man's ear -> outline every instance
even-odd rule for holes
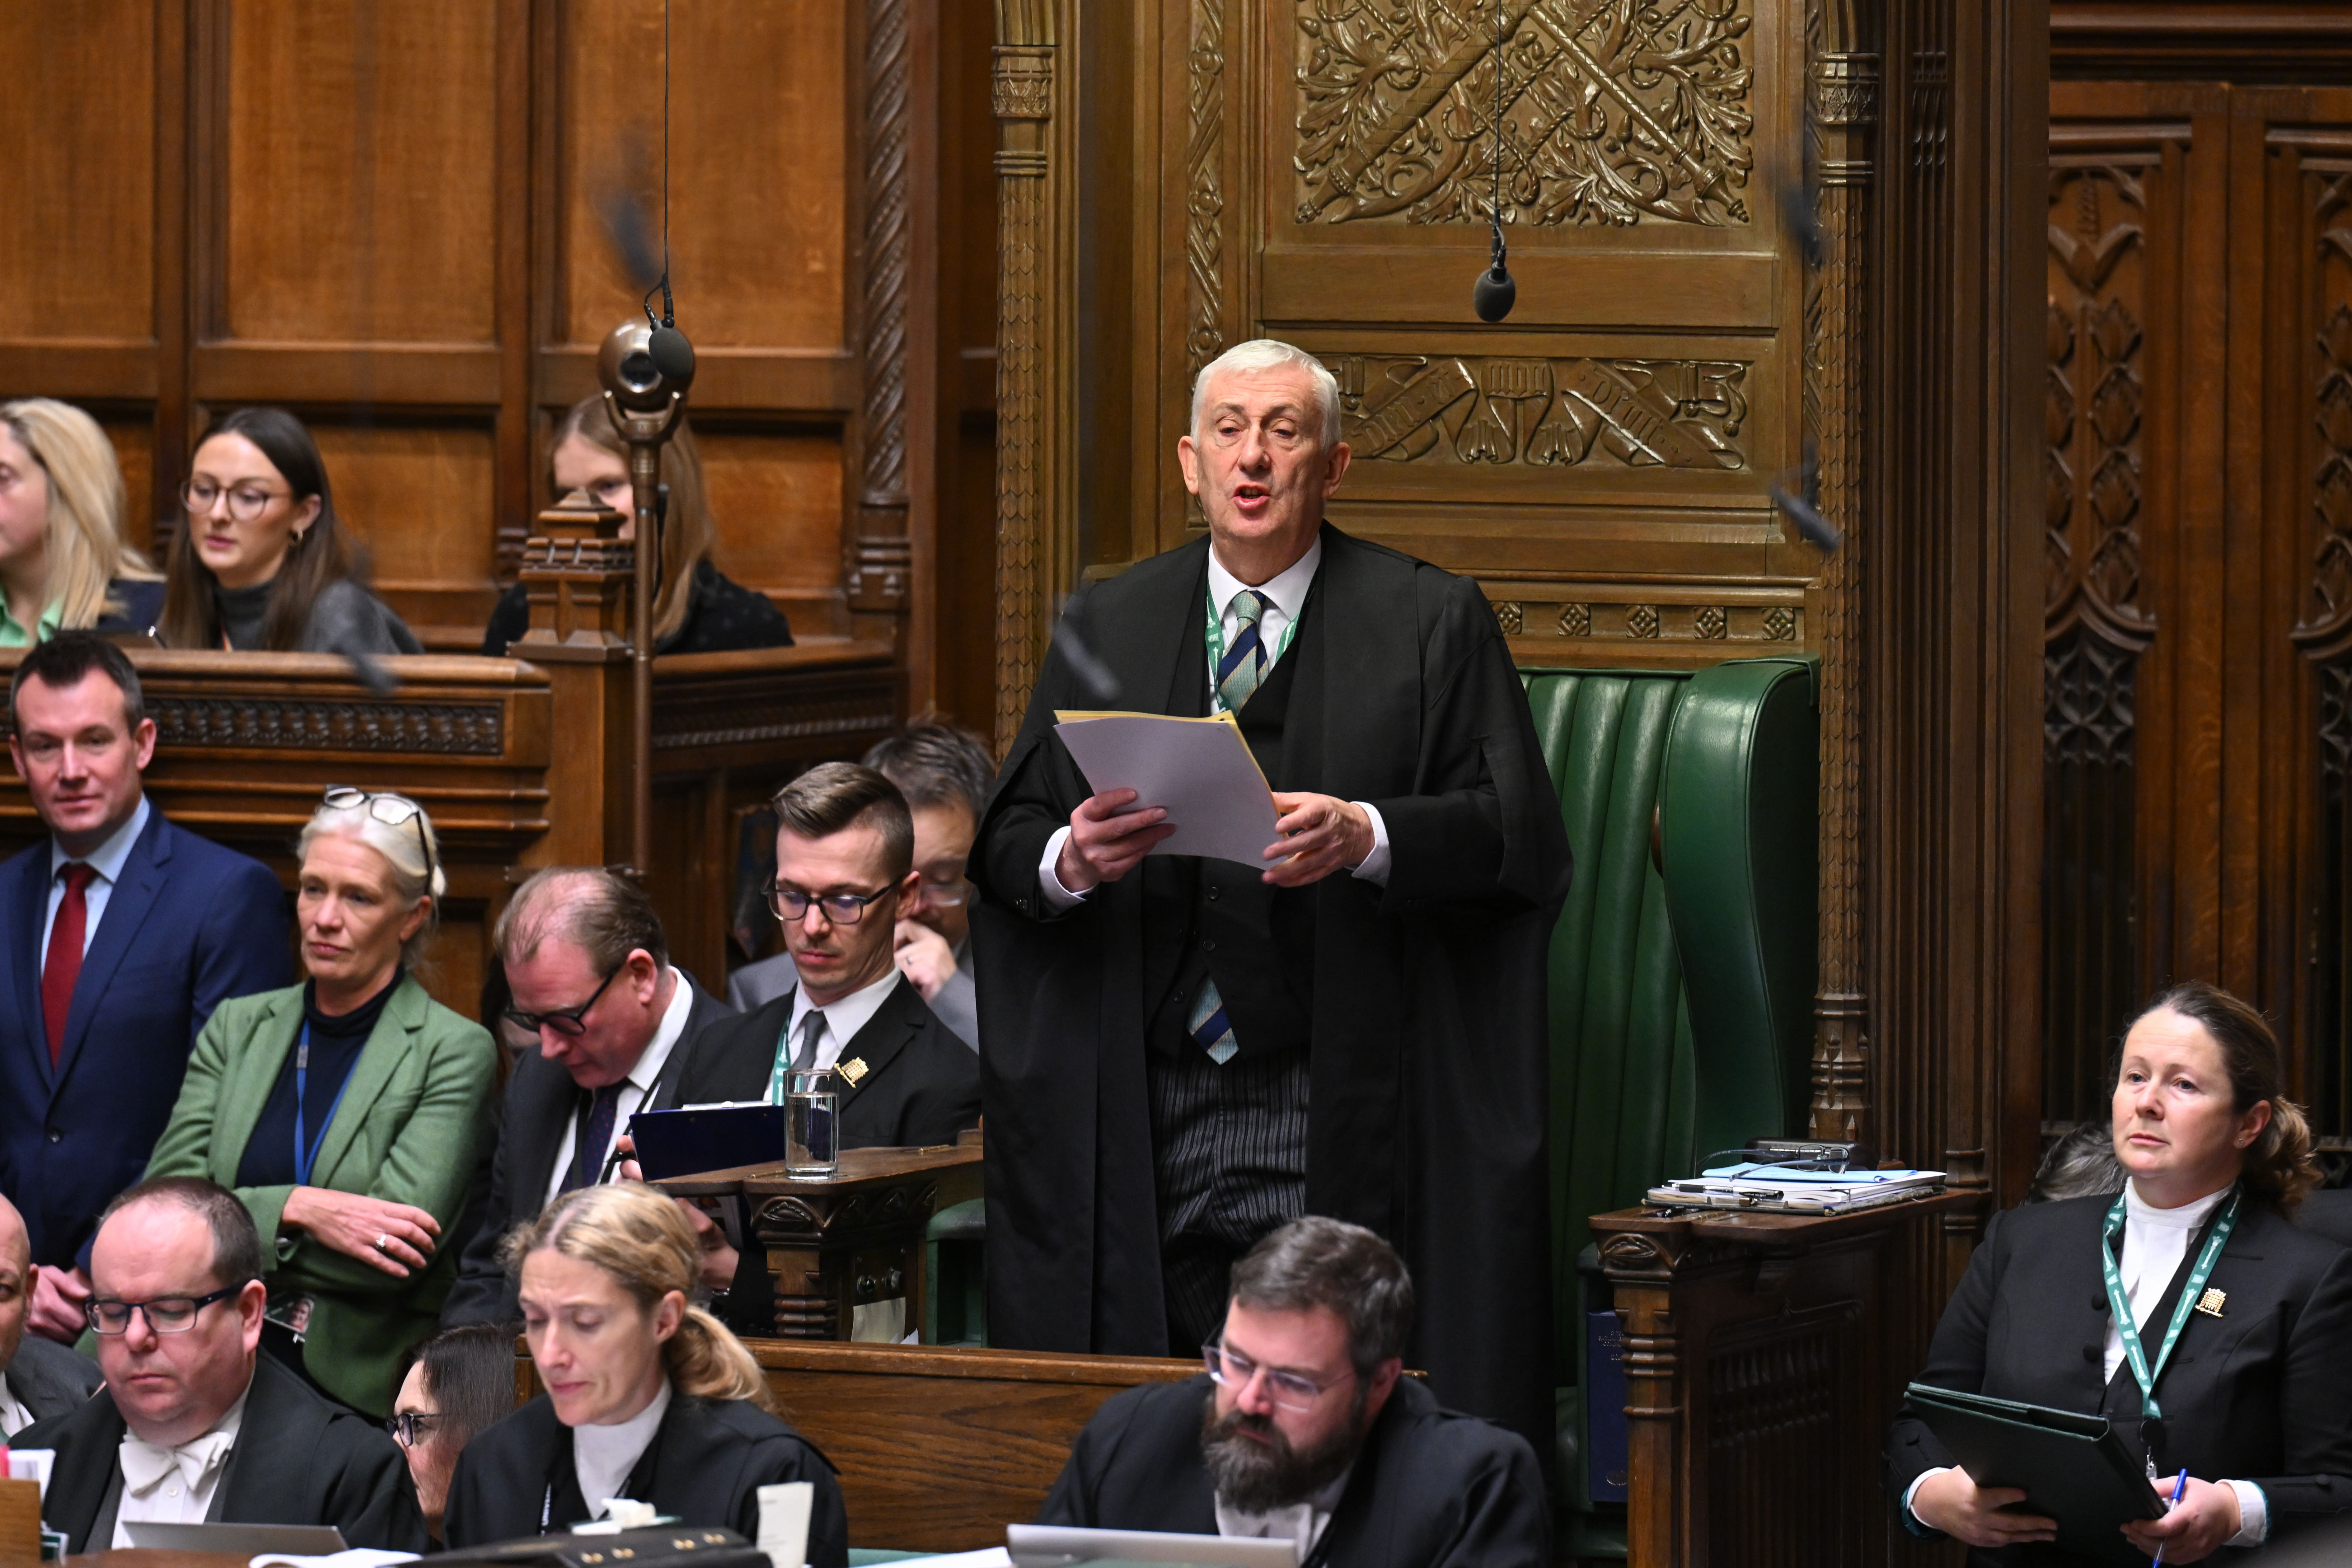
[[[157,742],[157,728],[152,718],[143,718],[131,735],[135,752],[135,765],[142,773],[152,760]]]
[[[241,1321],[241,1331],[246,1350],[249,1352],[258,1348],[268,1300],[268,1289],[261,1280],[254,1279],[247,1282],[234,1300]]]
[[[1200,479],[1198,449],[1190,434],[1179,437],[1177,449],[1182,479],[1188,492],[1197,496],[1200,492]]]

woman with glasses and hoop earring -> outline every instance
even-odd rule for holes
[[[330,790],[299,840],[298,929],[304,984],[223,1003],[196,1042],[179,1099],[145,1175],[204,1175],[234,1190],[252,1214],[268,1250],[266,1346],[334,1399],[380,1420],[392,1410],[402,1353],[429,1335],[455,1273],[457,1249],[442,1244],[465,1205],[479,1145],[492,1121],[497,1047],[484,1028],[431,1000],[413,971],[446,886],[427,815],[406,796],[341,788]]]
[[[245,651],[297,651],[372,655],[420,654],[424,647],[398,616],[365,587],[366,554],[345,531],[334,506],[323,460],[302,422],[281,408],[238,409],[213,426],[196,447],[181,494],[184,517],[169,551],[167,582],[158,635],[168,647]]]

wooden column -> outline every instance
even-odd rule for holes
[[[908,22],[912,0],[869,0],[866,7],[862,340],[864,382],[860,409],[860,487],[855,531],[847,542],[844,565],[847,601],[853,613],[891,616],[894,637],[908,611],[912,552],[907,468],[910,244],[911,50]]]
[[[551,751],[547,781],[551,794],[567,803],[549,833],[530,847],[524,865],[604,865],[624,858],[631,829],[631,650],[627,638],[628,604],[634,579],[634,547],[619,539],[623,515],[576,494],[541,512],[523,552],[520,574],[530,601],[530,627],[509,651],[546,669],[552,690],[553,732],[561,741]]]

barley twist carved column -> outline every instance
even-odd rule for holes
[[[907,338],[910,238],[907,163],[910,132],[908,0],[869,0],[866,56],[863,350],[864,386],[861,413],[862,475],[857,525],[845,564],[848,604],[853,610],[904,615],[912,558],[907,480]]]

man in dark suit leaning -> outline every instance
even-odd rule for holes
[[[68,1413],[88,1398],[101,1380],[96,1363],[69,1349],[43,1338],[25,1334],[30,1297],[37,1273],[21,1216],[11,1203],[0,1197],[0,1442],[36,1422]]]
[[[1072,607],[1004,765],[972,858],[988,1163],[988,1317],[992,1344],[1132,1355],[1189,1353],[1217,1330],[1230,1263],[1276,1226],[1310,1211],[1349,1220],[1395,1240],[1421,1290],[1420,1337],[1408,1353],[1446,1404],[1505,1423],[1549,1452],[1551,1432],[1546,952],[1570,867],[1559,808],[1507,645],[1477,584],[1329,527],[1323,510],[1349,470],[1337,384],[1321,363],[1289,344],[1243,343],[1202,371],[1178,456],[1209,534],[1091,588]],[[1277,837],[1258,865],[1147,853],[1170,832],[1159,803],[1094,791],[1055,733],[1055,710],[1108,707],[1193,718],[1230,712],[1273,787]],[[1071,641],[1091,650],[1092,681],[1068,658]]]
[[[1545,1490],[1533,1452],[1519,1436],[1444,1408],[1417,1380],[1402,1376],[1402,1353],[1413,1311],[1413,1284],[1392,1248],[1368,1230],[1320,1216],[1305,1216],[1273,1232],[1232,1268],[1233,1295],[1215,1344],[1204,1348],[1207,1375],[1125,1391],[1105,1404],[1081,1434],[1040,1515],[1040,1523],[1233,1537],[1291,1539],[1302,1563],[1333,1563],[1354,1568],[1548,1568],[1552,1560]]]
[[[539,1051],[522,1055],[507,1087],[485,1219],[460,1259],[458,1276],[443,1307],[441,1324],[520,1321],[515,1288],[499,1256],[506,1233],[563,1191],[615,1178],[629,1116],[640,1110],[677,1105],[690,1040],[728,1010],[670,963],[664,931],[650,900],[633,881],[602,868],[552,868],[537,872],[517,890],[492,933],[513,996],[507,1021],[539,1037]],[[717,1232],[702,1222],[706,1241],[717,1246]],[[715,1282],[732,1278],[730,1266]]]
[[[838,1089],[838,1124],[844,1148],[948,1143],[980,1120],[979,1073],[974,1053],[937,1017],[894,961],[894,934],[899,910],[917,897],[921,877],[913,863],[914,831],[909,805],[898,787],[875,769],[838,762],[814,767],[777,792],[777,874],[770,897],[798,977],[795,988],[751,1012],[717,1021],[698,1037],[681,1092],[683,1103],[761,1100],[781,1104],[789,1070],[830,1071]]]
[[[176,1100],[194,1039],[220,1001],[287,984],[289,962],[285,892],[262,864],[176,827],[143,796],[142,775],[157,744],[135,670],[119,647],[89,633],[64,631],[26,652],[10,683],[11,754],[49,837],[0,867],[0,1188],[20,1206],[39,1274],[31,1310],[32,1331],[68,1343],[81,1333],[89,1285],[84,1255],[100,1206],[139,1177]]]
[[[12,1445],[57,1454],[42,1516],[76,1553],[130,1545],[126,1525],[138,1521],[335,1525],[352,1547],[422,1552],[425,1529],[403,1453],[383,1429],[315,1393],[299,1374],[258,1350],[266,1305],[260,1238],[243,1203],[211,1181],[182,1177],[140,1184],[106,1206],[92,1251],[89,1316],[107,1386],[69,1413],[27,1427]]]

